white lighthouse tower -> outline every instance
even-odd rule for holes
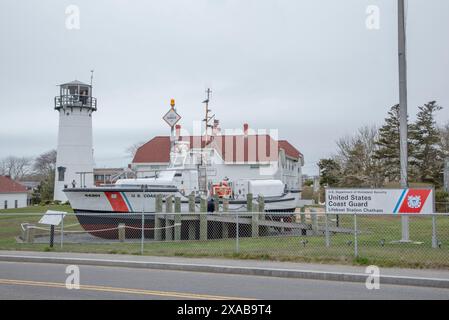
[[[54,200],[68,201],[63,191],[66,188],[71,188],[75,187],[79,188],[90,187],[94,186],[93,171],[94,164],[93,153],[92,120],[92,113],[96,110],[96,99],[92,97],[92,86],[76,80],[72,82],[60,85],[60,95],[55,97],[55,108],[59,113],[59,127],[57,153],[54,195]]]

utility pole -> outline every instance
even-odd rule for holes
[[[398,36],[399,70],[399,88],[400,120],[400,158],[401,188],[408,188],[408,128],[407,95],[407,74],[406,51],[406,36],[405,13],[405,7],[404,0],[398,0]],[[409,242],[409,216],[401,216],[402,228],[402,242]]]

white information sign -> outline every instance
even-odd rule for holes
[[[332,213],[351,214],[355,213],[364,214],[434,214],[434,189],[349,189],[326,189],[325,201],[326,205],[326,213]]]
[[[42,217],[39,221],[40,224],[42,224],[58,226],[61,222],[63,218],[67,213],[66,212],[58,211],[48,210]]]
[[[163,118],[167,123],[170,127],[174,127],[176,124],[181,118],[181,117],[174,109],[170,109],[164,116]]]

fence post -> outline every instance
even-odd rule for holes
[[[358,234],[357,227],[357,216],[358,215],[354,214],[354,254],[356,259],[358,256],[358,241],[357,232]]]
[[[144,251],[144,238],[145,218],[144,214],[145,210],[145,200],[144,193],[145,195],[145,190],[147,186],[143,185],[142,186],[142,204],[141,223],[141,255],[143,255]]]
[[[34,241],[34,234],[35,232],[34,225],[30,224],[27,224],[25,227],[25,235],[24,239],[26,243],[33,243]]]
[[[310,214],[312,222],[312,231],[314,235],[318,235],[318,224],[316,210],[315,208],[310,208]]]
[[[236,211],[236,252],[238,255],[239,251],[239,213],[240,212]]]
[[[175,205],[174,226],[175,224],[174,231],[174,240],[177,241],[181,240],[181,198],[179,197],[175,197]]]
[[[304,224],[305,226],[306,222],[305,211],[305,207],[304,205],[301,209],[300,207],[300,220],[301,224]],[[301,230],[301,234],[302,236],[306,236],[307,234],[307,229],[303,228]]]
[[[222,225],[222,237],[225,239],[229,238],[229,225],[227,222],[223,222]],[[223,199],[223,213],[227,214],[229,211],[229,200],[224,198]]]
[[[200,213],[199,217],[200,223],[199,221],[200,229],[200,240],[204,241],[207,240],[208,227],[207,216],[207,199],[205,198],[201,198],[200,203]]]
[[[165,240],[168,241],[173,240],[173,228],[170,227],[172,226],[171,223],[170,218],[171,218],[169,214],[173,213],[173,205],[172,196],[168,196],[166,199],[166,207],[165,226]]]
[[[258,202],[254,203],[253,206],[252,211],[256,213],[257,213],[258,218],[259,216],[259,207]]]
[[[161,220],[162,218],[160,214],[163,210],[162,209],[162,194],[157,194],[156,197],[155,211],[156,211],[155,215],[154,226],[154,240],[157,241],[161,241],[162,239],[162,231],[161,226],[162,228],[162,222]]]
[[[305,207],[302,207],[300,210],[300,222],[304,224],[306,223],[305,212]]]
[[[436,217],[434,214],[432,217],[432,248],[437,248],[438,246],[436,226]]]
[[[217,194],[216,193],[213,197],[214,203],[214,212],[219,212],[219,198]]]
[[[249,212],[253,212],[253,195],[250,193],[248,193],[247,196],[247,210],[245,211]]]
[[[60,244],[61,250],[63,247],[64,231],[64,214],[61,214],[61,226],[60,241],[61,241]]]
[[[258,208],[260,213],[259,215],[259,219],[263,221],[265,220],[265,205],[264,196],[260,195],[258,197]],[[266,226],[261,226],[263,227],[260,227],[262,237],[263,236],[267,236],[268,234],[268,227]]]
[[[329,230],[328,215],[329,214],[325,213],[325,233],[326,243],[326,247],[330,247],[330,239]]]
[[[125,240],[125,225],[124,223],[120,223],[118,226],[118,234],[119,242],[124,242]]]
[[[144,212],[142,209],[141,220],[141,247],[140,252],[141,250],[141,255],[143,255],[144,247]]]
[[[264,197],[261,195],[259,195],[258,198],[258,208],[262,219],[264,219],[265,213],[265,206]]]
[[[190,240],[194,240],[196,236],[195,228],[195,224],[194,221],[189,220],[188,223],[188,239]],[[189,214],[191,214],[195,213],[195,195],[193,191],[189,196]]]
[[[253,202],[253,194],[249,193],[247,195],[247,211],[251,216],[251,236],[254,237],[258,237],[259,235],[259,213],[255,213],[254,211]]]

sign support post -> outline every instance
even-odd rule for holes
[[[175,100],[173,99],[172,98],[170,103],[171,107],[169,111],[163,116],[163,120],[171,127],[170,142],[170,155],[171,157],[174,151],[174,142],[175,138],[174,133],[174,128],[181,118],[181,116],[176,112],[175,105]]]
[[[54,244],[54,237],[55,231],[55,227],[56,226],[52,225],[50,227],[50,242],[49,244],[50,248],[53,248]]]
[[[63,220],[66,214],[66,212],[48,210],[42,217],[39,221],[40,224],[50,225],[50,237],[49,242],[50,248],[53,248],[54,244],[55,225],[56,226],[57,226],[62,222],[63,224]],[[63,225],[62,223],[61,232],[61,249],[63,245]]]
[[[357,214],[354,214],[354,254],[356,259],[358,256],[358,239],[357,235],[358,231],[357,224]]]

